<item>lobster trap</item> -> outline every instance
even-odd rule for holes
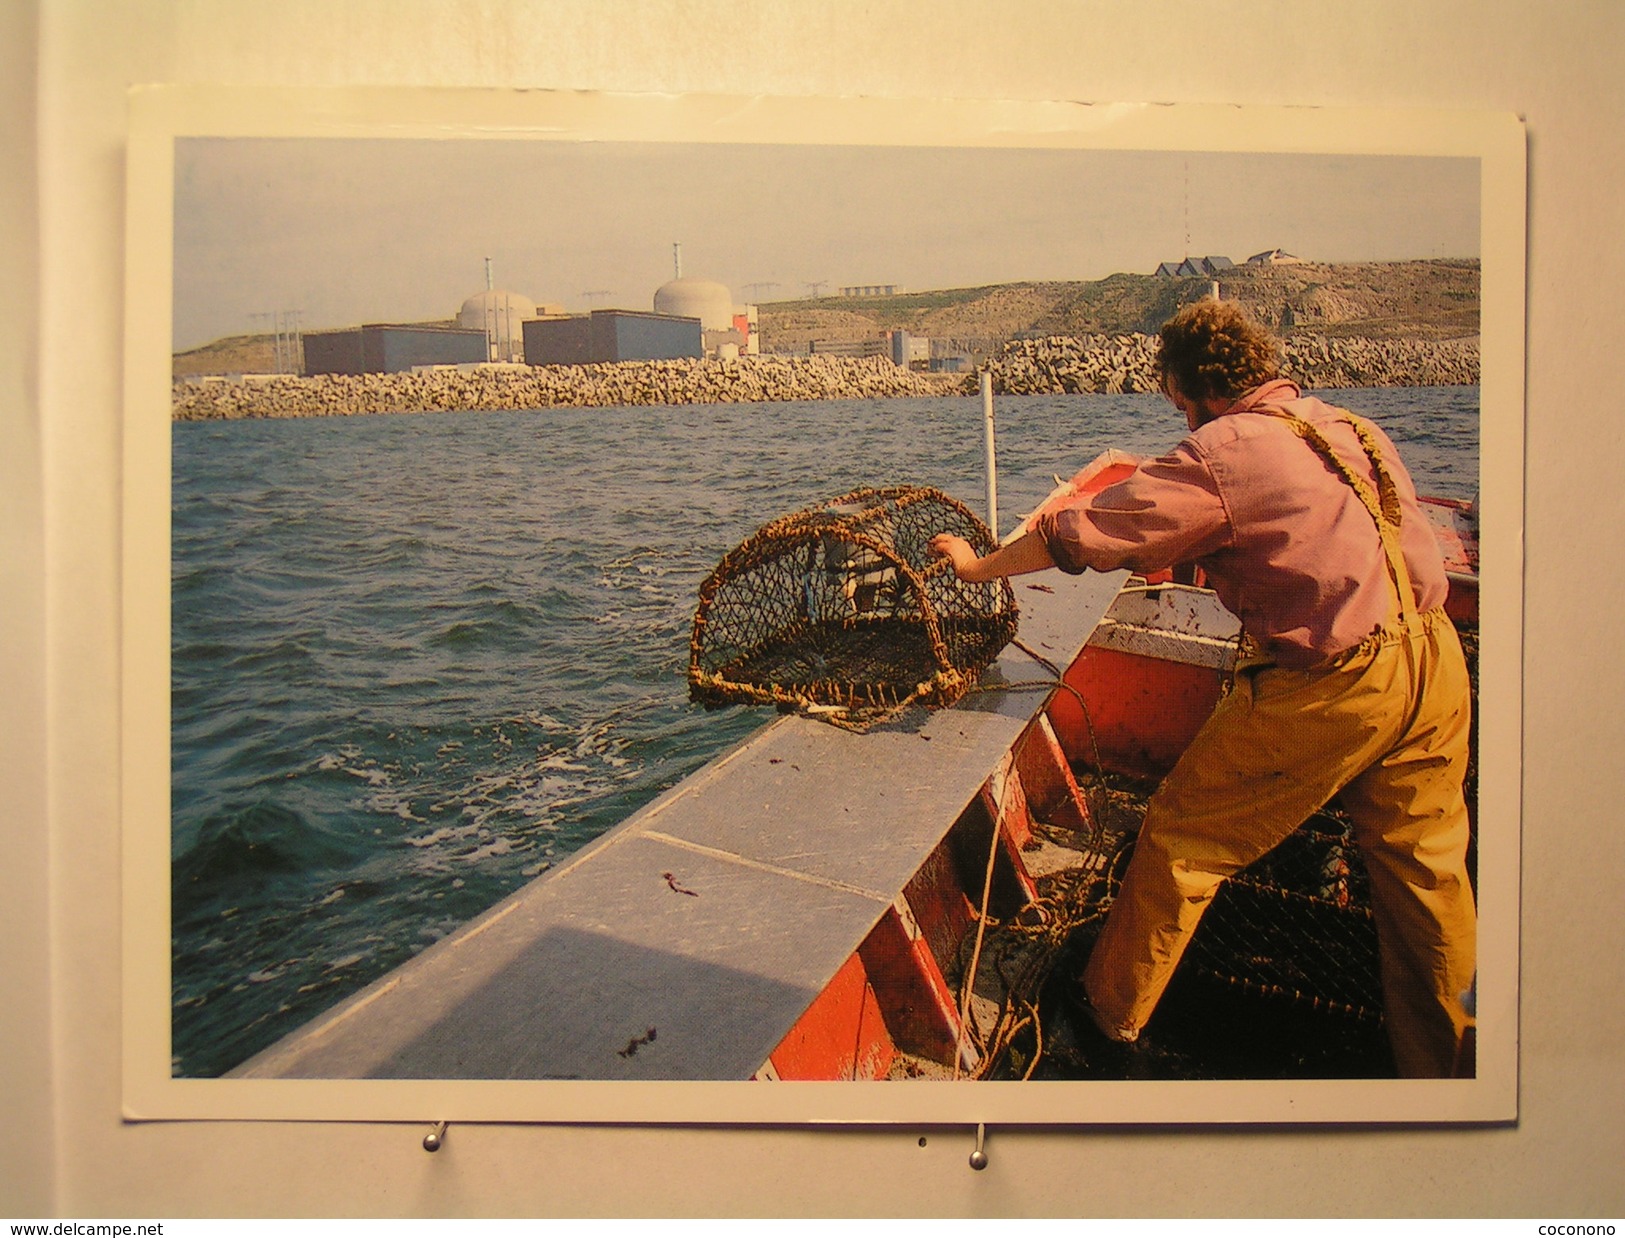
[[[1380,1019],[1383,1006],[1376,929],[1370,906],[1370,880],[1353,839],[1351,822],[1338,810],[1323,807],[1268,854],[1230,877],[1219,890],[1190,944],[1185,962],[1195,971],[1244,993],[1289,1000],[1315,1010],[1367,1020]]]
[[[1016,633],[1018,615],[1013,591],[1006,580],[974,585],[958,580],[949,561],[932,554],[930,540],[944,531],[965,538],[981,556],[996,548],[991,532],[965,505],[930,487],[860,489],[770,522],[726,555],[701,586],[693,629],[688,677],[691,698],[709,706],[755,702],[814,714],[849,729],[864,729],[914,704],[939,707],[958,701]]]

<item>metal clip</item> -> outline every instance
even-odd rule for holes
[[[978,1171],[984,1170],[988,1164],[988,1158],[984,1150],[985,1124],[977,1123],[975,1148],[969,1158],[969,1165],[973,1170]]]

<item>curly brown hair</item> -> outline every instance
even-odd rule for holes
[[[1198,401],[1210,398],[1234,399],[1265,382],[1281,376],[1282,348],[1272,333],[1233,302],[1207,300],[1184,307],[1161,328],[1157,364],[1161,386],[1167,391],[1170,381],[1187,397]]]

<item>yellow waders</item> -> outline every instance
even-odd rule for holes
[[[1476,956],[1476,910],[1467,871],[1468,817],[1461,787],[1468,760],[1469,680],[1456,629],[1441,609],[1418,615],[1398,536],[1398,506],[1332,458],[1335,466],[1366,503],[1382,535],[1396,599],[1394,622],[1322,667],[1297,672],[1257,659],[1239,664],[1235,684],[1152,798],[1127,873],[1085,970],[1084,987],[1105,1032],[1132,1041],[1149,1018],[1221,881],[1274,848],[1332,796],[1340,795],[1371,878],[1387,1029],[1401,1076],[1438,1077],[1453,1074],[1469,1020],[1459,998],[1473,982]],[[1306,422],[1295,428],[1324,456],[1331,449]],[[1393,485],[1378,461],[1379,485]]]

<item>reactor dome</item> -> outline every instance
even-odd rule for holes
[[[520,294],[502,290],[487,290],[466,298],[456,319],[461,328],[485,330],[491,347],[491,359],[501,361],[523,360],[523,321],[537,317],[537,306],[533,300]]]
[[[700,319],[702,331],[726,331],[733,327],[733,299],[729,288],[717,282],[692,277],[680,277],[665,284],[655,292],[653,307],[656,313]]]

